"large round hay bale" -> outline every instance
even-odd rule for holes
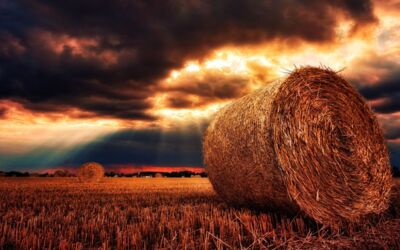
[[[242,206],[278,208],[296,211],[300,209],[319,222],[326,225],[338,225],[345,221],[354,222],[368,214],[381,212],[387,208],[391,184],[391,173],[387,147],[376,118],[364,100],[350,84],[331,70],[311,67],[296,69],[284,81],[276,81],[253,93],[243,97],[220,110],[216,115],[206,131],[204,138],[204,159],[211,183],[218,194],[229,203]]]
[[[103,178],[104,174],[104,169],[102,165],[98,163],[94,162],[90,162],[88,163],[82,164],[78,170],[78,174],[77,174],[80,181],[85,182],[96,182]]]

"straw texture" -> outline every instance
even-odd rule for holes
[[[94,162],[90,162],[88,163],[82,164],[78,170],[78,177],[80,181],[85,182],[98,182],[104,175],[104,169],[102,165],[98,163]]]
[[[218,194],[229,203],[234,205],[267,208],[276,208],[294,211],[300,210],[324,225],[338,225],[344,222],[352,222],[357,221],[367,214],[383,212],[387,207],[391,186],[391,174],[387,148],[380,128],[374,115],[363,99],[351,85],[331,70],[312,67],[304,67],[294,71],[283,81],[276,81],[257,91],[242,98],[220,110],[216,115],[206,131],[203,144],[204,158],[211,183]]]

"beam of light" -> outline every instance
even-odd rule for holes
[[[195,119],[190,123],[184,123],[180,122],[173,127],[160,128],[160,139],[154,150],[155,152],[155,162],[159,165],[165,165],[166,161],[171,162],[171,159],[177,165],[188,165],[197,166],[202,165],[201,161],[201,140],[205,126],[205,122],[199,119]]]
[[[194,123],[199,124],[203,121],[207,120],[222,107],[228,103],[217,103],[209,105],[203,108],[189,109],[180,109],[162,108],[153,112],[160,118],[160,126],[167,129],[169,128],[184,127],[185,125]]]
[[[72,118],[67,114],[54,117],[43,114],[43,115],[34,114],[24,109],[18,104],[12,102],[2,101],[1,106],[7,106],[7,110],[6,118],[0,119],[0,147],[1,154],[15,155],[19,155],[41,149],[53,149],[54,155],[48,155],[47,160],[52,161],[53,157],[58,158],[62,156],[63,152],[66,152],[75,147],[76,145],[86,143],[100,136],[113,132],[119,128],[118,122],[112,120],[94,119],[76,119]]]
[[[63,149],[71,147],[79,143],[83,143],[110,132],[114,130],[112,128],[97,124],[90,124],[79,122],[68,122],[51,124],[43,123],[38,123],[34,125],[30,124],[18,124],[6,122],[0,122],[0,131],[7,131],[7,133],[0,133],[0,151],[10,153],[20,153],[32,149],[32,147],[39,147],[43,146],[48,147],[56,147],[60,149]]]

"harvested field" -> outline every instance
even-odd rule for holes
[[[395,180],[390,207],[386,214],[382,215],[360,225],[350,225],[339,231],[333,231],[315,223],[310,219],[300,216],[290,217],[277,213],[263,213],[247,209],[236,209],[228,206],[214,193],[208,179],[202,178],[157,178],[153,179],[105,178],[100,183],[80,183],[76,178],[0,178],[0,249],[152,249],[156,248],[171,249],[234,249],[241,248],[258,249],[262,248],[281,249],[326,249],[335,248],[400,249],[400,180]]]

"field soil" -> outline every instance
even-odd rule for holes
[[[85,184],[80,182],[75,178],[0,178],[0,249],[181,249],[344,249],[400,249],[400,180],[395,180],[390,207],[385,214],[370,217],[361,223],[347,225],[343,228],[335,230],[323,227],[301,213],[294,215],[286,215],[276,211],[259,211],[248,209],[230,207],[217,196],[207,178],[154,178],[150,179],[132,178],[105,178],[98,183]]]

